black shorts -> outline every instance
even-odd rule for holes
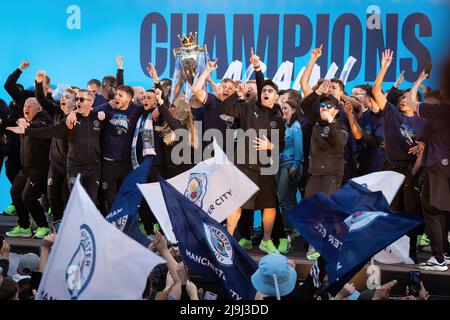
[[[240,170],[251,180],[259,187],[259,191],[254,194],[242,207],[242,209],[257,210],[261,210],[267,208],[276,208],[278,205],[278,201],[277,196],[274,175],[262,175],[258,172],[250,169],[242,165],[238,165],[239,170]]]

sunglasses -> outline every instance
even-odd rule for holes
[[[76,101],[80,101],[82,104],[85,100],[88,101],[94,101],[92,99],[88,99],[83,97],[76,97]]]
[[[275,92],[275,90],[271,88],[266,88],[268,89],[262,89],[262,93],[268,92],[269,94]]]
[[[333,104],[329,103],[322,102],[320,105],[320,107],[330,109],[334,108],[337,109]]]

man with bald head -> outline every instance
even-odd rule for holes
[[[29,214],[31,214],[38,227],[34,237],[43,239],[50,231],[45,214],[45,210],[40,203],[39,199],[46,189],[47,179],[47,174],[49,166],[49,159],[50,139],[41,139],[20,135],[21,152],[20,155],[21,159],[22,169],[16,177],[11,188],[11,197],[16,207],[16,211],[18,215],[18,225],[5,234],[9,237],[29,237],[33,236],[30,226]],[[43,111],[36,98],[28,98],[24,104],[23,110],[24,118],[20,118],[17,122],[20,127],[25,128],[33,128],[48,127],[51,123],[51,119],[49,115]]]

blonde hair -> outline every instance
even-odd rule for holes
[[[177,98],[173,103],[175,110],[172,115],[176,119],[180,121],[186,125],[189,132],[189,143],[195,150],[198,146],[197,132],[194,125],[194,121],[192,115],[189,104],[184,100]],[[157,127],[156,130],[160,132],[161,137],[163,137],[163,141],[168,145],[170,145],[174,142],[176,137],[174,132],[166,123],[161,127]]]
[[[76,96],[77,95],[77,91],[76,90],[72,88],[69,88],[67,89],[63,92],[67,92],[71,94]]]

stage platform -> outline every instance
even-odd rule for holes
[[[376,263],[381,268],[381,279],[382,283],[388,282],[394,279],[398,281],[397,285],[390,292],[394,295],[403,295],[407,284],[409,271],[418,271],[418,265],[394,264],[384,264]],[[440,299],[450,300],[450,270],[445,272],[429,271],[420,270],[422,274],[422,280],[425,286],[430,293],[432,299]],[[294,239],[291,252],[285,255],[290,259],[295,260],[299,281],[304,280],[308,274],[313,264],[313,262],[306,259],[306,248],[304,240],[300,237]],[[13,252],[23,254],[21,253],[33,252],[39,255],[39,250],[42,240],[27,238],[6,238],[11,247]],[[8,230],[15,226],[17,221],[17,217],[13,217],[0,215],[0,234],[4,234]],[[357,289],[361,291],[365,289],[366,277],[366,266],[351,280]],[[248,251],[251,257],[257,262],[266,254],[258,249],[258,242],[254,240],[253,249]],[[200,283],[206,289],[213,285],[194,275],[192,281]],[[427,260],[432,254],[419,251],[418,257],[419,263]]]

